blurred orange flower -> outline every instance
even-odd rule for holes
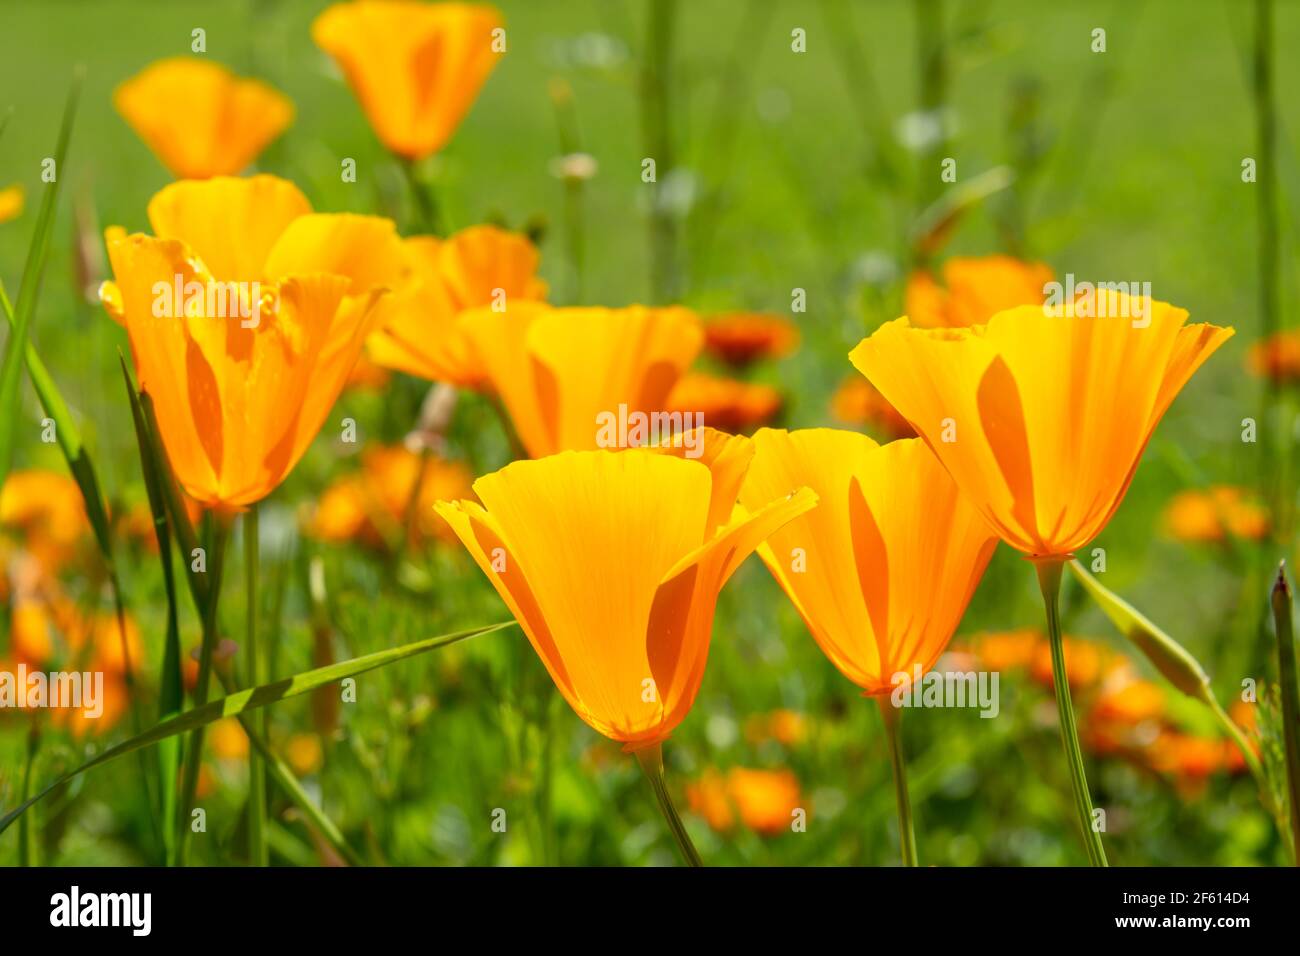
[[[711,427],[728,432],[747,432],[770,421],[781,409],[782,399],[778,390],[768,385],[750,383],[731,378],[718,377],[697,372],[684,375],[675,385],[665,401],[664,407],[666,411],[701,415],[703,421]]]
[[[53,574],[75,554],[83,538],[90,530],[80,489],[73,479],[62,473],[38,469],[11,471],[0,490],[0,524],[21,532],[25,549],[36,559],[46,574]]]
[[[301,777],[310,775],[319,770],[323,763],[323,749],[319,735],[312,733],[297,733],[290,736],[284,745],[285,760],[297,775]]]
[[[371,326],[374,300],[398,278],[400,247],[392,221],[371,216],[315,214],[295,185],[272,176],[178,182],[157,193],[148,209],[157,238],[110,228],[106,234],[115,277],[100,293],[109,313],[127,328],[142,389],[153,397],[162,439],[180,484],[200,505],[238,509],[269,495],[297,463],[323,422],[354,365]]]
[[[663,742],[687,714],[702,680],[718,592],[741,562],[769,533],[816,503],[812,493],[787,487],[747,515],[729,520],[749,449],[746,439],[710,433],[705,439],[712,446],[701,461],[678,456],[672,449],[568,452],[534,461],[518,461],[473,483],[483,506],[467,501],[438,503],[437,511],[448,521],[519,622],[567,702],[593,729],[634,751]]]
[[[729,832],[734,826],[737,814],[745,826],[763,835],[773,835],[790,829],[794,811],[799,808],[801,797],[798,779],[792,772],[733,767],[724,776],[712,768],[686,787],[687,802],[691,811],[704,818],[710,827],[720,832]]]
[[[407,0],[369,0],[331,5],[312,24],[312,40],[338,63],[380,141],[392,152],[408,159],[420,159],[439,151],[451,138],[505,48],[501,14],[491,6],[460,3],[424,3]]]
[[[1023,305],[1041,305],[1046,297],[1044,286],[1053,280],[1053,271],[1043,263],[1028,263],[1006,256],[995,255],[976,258],[953,257],[943,264],[943,286],[937,283],[929,271],[917,270],[909,276],[905,292],[905,312],[913,326],[928,328],[961,327],[983,324],[999,312]]]
[[[24,206],[24,191],[20,185],[11,185],[0,190],[0,224],[18,217],[22,213]]]
[[[786,356],[797,348],[800,337],[798,327],[788,319],[778,315],[743,312],[732,312],[713,315],[705,321],[705,349],[730,365],[744,367],[759,359],[774,359]]]
[[[465,310],[482,307],[504,309],[517,302],[541,301],[546,295],[547,285],[536,276],[539,255],[528,237],[486,225],[469,227],[444,240],[420,235],[403,240],[405,276],[396,292],[381,302],[374,332],[366,343],[370,356],[381,365],[423,378],[470,388],[483,388],[487,383],[487,372],[469,336],[458,325],[458,317]]]
[[[1030,628],[979,635],[974,641],[973,649],[984,666],[993,671],[1012,671],[1029,667],[1038,655],[1040,647],[1045,645],[1047,639],[1039,632]]]
[[[754,437],[755,457],[739,496],[743,506],[751,508],[804,484],[817,494],[821,505],[771,534],[758,553],[795,606],[823,652],[843,674],[870,695],[884,695],[896,688],[895,674],[911,676],[915,665],[928,672],[950,639],[996,545],[995,537],[920,440],[904,440],[881,446],[859,433],[827,429],[795,431],[761,429]]]
[[[321,496],[307,527],[307,533],[321,540],[336,542],[359,540],[372,547],[384,547],[407,533],[407,510],[411,503],[411,493],[419,475],[421,482],[408,543],[413,545],[436,536],[445,540],[456,540],[449,526],[433,512],[433,506],[439,499],[454,499],[471,494],[470,473],[463,464],[429,455],[427,459],[403,446],[372,446],[363,451],[361,472],[336,480]]]
[[[239,78],[225,67],[204,58],[179,57],[158,61],[116,87],[113,98],[116,109],[177,179],[203,179],[214,176],[237,174],[248,166],[293,120],[294,105],[284,96],[260,80]]]
[[[1256,375],[1284,383],[1300,380],[1300,329],[1289,329],[1280,332],[1252,344],[1247,352],[1247,366]]]
[[[602,447],[602,435],[621,432],[619,424],[664,410],[671,388],[697,355],[703,335],[696,314],[681,307],[554,308],[535,302],[514,303],[503,311],[479,308],[462,313],[458,324],[483,362],[490,384],[498,392],[528,455],[536,459],[561,450],[587,450]],[[607,420],[613,430],[601,428]]]
[[[746,722],[746,738],[753,743],[761,743],[768,740],[773,740],[787,747],[795,745],[803,741],[807,735],[808,720],[803,714],[786,709],[779,709],[766,714],[755,715]]]
[[[1258,541],[1268,535],[1270,527],[1268,510],[1252,499],[1246,490],[1238,487],[1219,485],[1203,490],[1188,490],[1176,494],[1165,510],[1163,521],[1166,531],[1179,540],[1197,543],[1219,542],[1232,538]]]
[[[831,411],[836,420],[846,424],[865,426],[880,431],[887,440],[914,437],[915,433],[911,426],[879,392],[873,385],[860,375],[852,375],[841,383],[832,398]]]
[[[1079,315],[1083,307],[1066,302],[1059,318],[1038,307],[1022,307],[999,313],[984,327],[932,330],[913,328],[905,317],[886,324],[852,351],[850,360],[908,420],[1004,541],[1028,556],[1061,557],[1088,543],[1101,531],[1120,504],[1154,428],[1190,376],[1234,331],[1209,325],[1185,325],[1187,312],[1169,305],[1109,291],[1098,293],[1094,316]]]
[[[220,759],[231,761],[241,761],[247,757],[250,744],[244,729],[237,718],[229,717],[214,722],[209,732],[209,736],[213,754]]]

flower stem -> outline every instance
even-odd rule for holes
[[[904,865],[912,867],[919,866],[917,848],[912,818],[901,735],[901,715],[887,696],[877,698],[885,727],[895,787],[901,853]]]
[[[203,607],[202,633],[197,684],[193,693],[195,707],[207,704],[213,656],[218,640],[218,608],[228,527],[227,518],[214,514],[206,566],[210,581]],[[191,821],[199,775],[205,728],[199,727],[191,732],[186,746],[181,782],[182,796],[178,821],[181,831],[177,862],[181,867],[187,864],[191,832]]]
[[[267,681],[265,648],[260,646],[258,638],[259,518],[258,507],[255,502],[244,515],[243,522],[245,557],[247,615],[247,650],[249,665],[249,686],[259,686]],[[266,768],[263,758],[251,745],[248,752],[249,780],[249,853],[252,866],[269,866],[269,855],[266,840]],[[251,716],[251,724],[261,738],[266,739],[267,730],[265,709]]]
[[[636,756],[641,767],[652,787],[659,807],[685,860],[690,866],[699,867],[703,864],[670,797],[667,789],[662,758],[662,744],[656,744],[636,751]]]
[[[1297,671],[1291,594],[1283,564],[1280,568],[1271,596],[1271,604],[1274,615],[1278,650],[1279,682],[1282,700],[1283,732],[1287,786],[1294,859],[1300,866],[1300,693],[1297,689]]]
[[[1076,811],[1091,864],[1097,866],[1108,866],[1099,832],[1093,827],[1093,808],[1089,792],[1070,696],[1059,615],[1059,593],[1064,559],[1042,559],[1034,562],[1045,606],[1053,669],[1054,686],[1063,745],[1069,766]]]

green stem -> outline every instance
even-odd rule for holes
[[[21,800],[26,801],[30,794],[33,771],[39,749],[41,737],[39,725],[33,718],[29,730],[22,786]],[[30,821],[26,815],[20,820],[19,837],[19,866],[24,867],[32,866],[31,851]]]
[[[436,197],[431,186],[419,176],[414,161],[402,158],[400,163],[417,210],[416,220],[412,225],[413,231],[435,236],[442,236],[440,214]]]
[[[1060,586],[1064,560],[1049,558],[1034,561],[1045,606],[1051,651],[1054,685],[1062,740],[1070,770],[1073,793],[1079,823],[1091,864],[1097,866],[1108,866],[1099,832],[1093,826],[1093,808],[1088,787],[1069,690],[1058,606]]]
[[[257,504],[252,504],[243,519],[245,558],[247,617],[247,650],[250,672],[250,686],[259,686],[267,682],[265,649],[258,641],[259,514]],[[266,794],[266,764],[257,749],[250,746],[248,754],[249,778],[249,850],[251,865],[264,867],[270,864],[266,838],[267,815]],[[249,719],[262,739],[267,739],[266,710],[261,710]]]
[[[664,817],[683,857],[690,866],[699,867],[703,864],[669,795],[665,778],[662,756],[662,745],[657,743],[636,751],[636,756],[641,767],[652,787],[660,810]]]
[[[1297,690],[1297,672],[1291,596],[1283,564],[1280,569],[1270,598],[1275,620],[1278,651],[1279,681],[1282,699],[1283,733],[1294,860],[1300,866],[1300,694]]]
[[[901,852],[904,865],[912,867],[919,866],[917,848],[911,811],[901,733],[901,713],[893,705],[888,697],[878,697],[877,701],[883,718],[894,780]]]
[[[218,641],[218,608],[224,559],[225,544],[228,531],[225,519],[216,515],[207,558],[207,573],[211,575],[211,584],[206,590],[203,607],[202,636],[200,652],[198,679],[194,694],[195,708],[207,704],[214,649]],[[181,831],[177,861],[180,866],[187,865],[191,832],[191,819],[199,775],[205,728],[199,727],[191,732],[186,748],[181,781],[182,791],[179,820]]]

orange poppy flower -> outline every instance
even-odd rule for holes
[[[799,330],[791,321],[779,315],[739,312],[712,315],[705,323],[705,349],[727,363],[739,367],[744,367],[757,360],[781,358],[793,352],[799,343]]]
[[[1037,657],[1039,648],[1045,644],[1045,638],[1040,632],[1028,628],[980,635],[974,643],[975,653],[984,666],[993,671],[1006,671],[1019,670],[1029,667]]]
[[[780,391],[768,385],[744,382],[737,379],[713,376],[701,373],[688,373],[678,381],[665,401],[665,410],[699,417],[711,427],[728,432],[745,432],[769,422],[781,410],[782,400]]]
[[[250,164],[291,122],[295,111],[290,100],[260,80],[240,78],[226,68],[206,58],[177,57],[158,61],[115,88],[114,106],[157,157],[178,179],[203,179],[215,176],[237,174]]]
[[[22,213],[24,206],[24,192],[22,187],[18,185],[13,185],[0,190],[0,223],[16,218]]]
[[[482,388],[486,384],[487,372],[469,337],[457,325],[458,316],[465,310],[481,307],[506,308],[517,302],[541,301],[546,295],[547,285],[536,276],[539,258],[535,247],[526,236],[486,225],[469,227],[444,240],[419,235],[402,241],[406,275],[397,291],[380,304],[375,330],[366,344],[371,358],[381,365],[423,378],[470,388]]]
[[[1114,687],[1103,686],[1091,709],[1091,716],[1099,722],[1134,725],[1160,718],[1165,712],[1165,692],[1161,686],[1149,680],[1134,678],[1123,681]]]
[[[475,309],[462,313],[458,324],[484,363],[488,379],[499,395],[529,456],[539,458],[558,451],[623,446],[622,438],[635,438],[634,426],[650,423],[649,416],[664,410],[671,388],[696,356],[703,338],[696,315],[681,307],[552,308],[538,302],[515,303],[502,311]]]
[[[1072,688],[1088,687],[1097,684],[1115,659],[1113,651],[1093,641],[1064,636],[1063,643],[1066,667],[1066,678]],[[1046,687],[1053,687],[1054,680],[1050,646],[1046,640],[1038,644],[1030,668],[1031,676]]]
[[[428,4],[406,0],[368,0],[329,6],[312,24],[312,39],[338,63],[377,136],[391,152],[409,159],[421,159],[442,149],[468,111],[502,51],[494,48],[503,20],[494,7],[459,3]]]
[[[746,722],[746,738],[752,743],[761,743],[771,740],[788,747],[796,745],[804,740],[808,733],[808,720],[803,714],[787,709],[780,709],[767,714],[757,715]]]
[[[1247,356],[1247,367],[1256,375],[1284,383],[1300,380],[1300,329],[1291,329],[1276,333],[1272,336],[1254,343],[1250,346]]]
[[[0,524],[21,531],[25,548],[46,573],[54,573],[73,556],[90,528],[79,487],[73,479],[62,473],[38,469],[11,471],[0,491]]]
[[[203,506],[239,509],[268,495],[295,465],[322,424],[355,363],[371,326],[374,300],[398,275],[399,244],[392,221],[369,216],[316,214],[294,184],[268,175],[245,179],[220,178],[176,183],[156,194],[148,209],[157,238],[108,229],[108,245],[116,282],[106,283],[100,294],[111,315],[127,328],[142,390],[152,395],[162,438],[177,477],[187,493]]]
[[[1202,490],[1190,490],[1179,493],[1171,501],[1164,512],[1164,525],[1169,534],[1182,541],[1199,543],[1220,542],[1231,537],[1248,540],[1259,540],[1267,536],[1270,529],[1269,513],[1265,508],[1250,499],[1245,489],[1221,485]]]
[[[700,461],[682,457],[674,449],[568,452],[535,461],[519,461],[476,481],[473,488],[481,502],[440,502],[437,506],[515,616],[567,702],[594,729],[633,752],[663,742],[688,713],[702,680],[718,592],[737,567],[769,533],[815,504],[815,495],[792,485],[755,506],[752,514],[729,519],[750,450],[746,439],[709,433],[704,439],[709,450]]]
[[[904,440],[881,446],[862,434],[827,428],[791,432],[763,429],[754,436],[755,455],[741,492],[741,503],[748,508],[770,499],[785,489],[806,485],[819,495],[821,506],[774,532],[759,549],[759,554],[796,608],[820,647],[836,667],[868,695],[888,695],[897,685],[895,675],[912,678],[914,665],[928,672],[951,637],[996,545],[996,539],[920,440]]]
[[[1205,324],[1185,325],[1187,312],[1167,304],[1108,292],[1099,294],[1096,311],[1105,317],[1077,315],[1075,302],[1064,304],[1062,317],[1051,316],[1041,307],[1021,307],[997,314],[987,325],[964,329],[925,330],[912,327],[906,318],[889,322],[851,351],[850,360],[910,422],[975,506],[1009,545],[1030,556],[1059,558],[1091,542],[1118,508],[1154,428],[1190,376],[1234,331]]]
[[[250,743],[246,733],[238,719],[233,717],[228,717],[214,722],[209,731],[209,738],[213,754],[220,759],[234,762],[244,760],[248,755]]]
[[[879,392],[874,386],[859,375],[853,375],[838,386],[831,402],[831,412],[835,419],[846,424],[865,426],[881,432],[888,439],[915,437],[915,433],[909,424]]]
[[[336,481],[322,495],[308,526],[308,533],[321,540],[337,542],[359,540],[373,547],[382,547],[404,532],[412,489],[418,475],[422,477],[415,513],[416,520],[411,532],[412,544],[435,536],[447,540],[456,540],[450,529],[434,512],[432,507],[439,499],[451,499],[471,494],[470,474],[463,464],[430,455],[427,460],[403,446],[373,446],[363,451],[361,472]]]
[[[1022,305],[1041,305],[1046,297],[1044,287],[1054,279],[1052,269],[1041,263],[1027,263],[1008,256],[995,255],[976,258],[953,257],[945,262],[942,269],[943,286],[936,282],[930,272],[918,269],[909,276],[905,292],[905,311],[913,326],[932,328],[961,327],[983,324],[999,312]]]
[[[790,829],[794,810],[798,808],[801,800],[799,782],[793,773],[787,770],[777,771],[736,767],[729,770],[725,776],[712,768],[686,787],[687,802],[691,811],[704,818],[712,829],[725,833],[733,829],[737,815],[745,826],[763,835],[773,835]]]

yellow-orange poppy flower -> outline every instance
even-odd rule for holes
[[[671,389],[699,351],[702,335],[697,315],[681,307],[553,308],[534,302],[513,303],[501,311],[479,308],[462,313],[458,324],[483,362],[491,386],[497,391],[529,456],[538,458],[560,451],[644,444],[654,423],[649,416],[663,412]]]
[[[321,540],[334,542],[358,540],[372,547],[382,547],[409,532],[411,545],[433,537],[455,540],[451,530],[433,511],[433,505],[439,500],[468,496],[471,492],[469,471],[463,464],[430,455],[427,459],[403,446],[373,446],[363,451],[361,472],[343,478],[331,485],[322,495],[307,528],[309,534]],[[406,527],[412,491],[418,475],[421,481],[412,527]]]
[[[770,770],[734,767],[724,775],[711,768],[685,788],[690,810],[704,818],[711,828],[724,833],[733,830],[737,814],[745,826],[763,835],[771,835],[790,830],[794,811],[799,808],[801,799],[798,778],[789,770]]]
[[[21,214],[24,207],[24,190],[19,184],[0,189],[0,223],[16,218]]]
[[[772,420],[782,408],[782,398],[780,392],[772,386],[694,372],[685,375],[677,382],[664,403],[665,410],[692,416],[691,421],[703,421],[709,426],[725,432],[747,432]]]
[[[312,24],[313,41],[337,62],[380,141],[393,153],[409,159],[419,159],[439,151],[453,135],[503,51],[502,17],[494,7],[461,3],[424,3],[411,0],[369,0],[331,5]]]
[[[197,179],[237,174],[248,166],[293,121],[294,107],[286,97],[260,80],[240,78],[226,68],[206,58],[177,57],[158,61],[118,86],[113,97],[115,107],[155,155],[179,179]]]
[[[770,739],[787,747],[799,744],[807,737],[809,720],[802,714],[788,709],[779,709],[766,714],[755,715],[746,722],[746,738],[752,743],[762,743]]]
[[[874,386],[859,375],[855,374],[840,384],[832,398],[831,411],[835,419],[845,424],[866,426],[881,433],[888,440],[914,437],[915,433],[909,424],[879,392]]]
[[[922,443],[914,438],[881,446],[859,433],[819,428],[793,432],[763,429],[754,436],[755,455],[741,492],[741,504],[749,507],[770,499],[782,490],[806,485],[818,495],[821,505],[772,534],[758,552],[803,619],[820,647],[836,667],[868,695],[884,695],[913,677],[916,665],[928,672],[949,641],[996,545],[996,538]]]
[[[1166,508],[1163,519],[1166,530],[1174,537],[1183,541],[1199,543],[1219,542],[1232,538],[1259,540],[1267,536],[1270,529],[1269,513],[1263,506],[1252,500],[1245,490],[1237,487],[1219,485],[1203,490],[1190,490],[1178,493]]]
[[[179,482],[203,506],[239,508],[264,498],[283,480],[305,451],[340,392],[370,330],[375,298],[399,278],[399,242],[392,221],[369,216],[316,214],[294,184],[268,175],[245,179],[219,178],[175,183],[155,195],[147,211],[157,237],[109,229],[106,236],[116,282],[106,284],[100,294],[111,315],[127,328],[141,388],[152,396],[162,438]]]
[[[65,474],[39,469],[11,471],[0,491],[0,524],[21,531],[25,550],[34,557],[46,573],[53,573],[75,555],[84,537],[90,530],[80,490],[76,482]]]
[[[1291,329],[1282,331],[1252,344],[1247,352],[1247,366],[1255,375],[1268,378],[1281,383],[1300,381],[1300,329]]]
[[[469,309],[484,307],[507,308],[518,302],[540,301],[546,297],[547,285],[536,276],[539,255],[528,237],[484,224],[465,229],[444,240],[424,236],[412,237],[402,241],[406,274],[399,288],[380,305],[375,331],[366,344],[371,358],[379,364],[422,378],[470,388],[484,388],[488,374],[472,342],[458,325],[458,315]]]
[[[535,461],[519,461],[476,481],[473,488],[481,502],[441,502],[437,506],[521,625],[563,696],[582,720],[631,752],[665,740],[689,711],[702,680],[718,592],[737,567],[769,533],[815,504],[813,493],[790,485],[752,509],[752,513],[729,520],[748,452],[745,438],[709,435],[710,451],[698,461],[668,450],[566,452]]]
[[[851,351],[850,359],[910,423],[1005,542],[1030,557],[1064,557],[1094,539],[1118,508],[1154,428],[1190,376],[1234,331],[1206,324],[1186,325],[1187,312],[1167,304],[1106,291],[1087,310],[1067,302],[1058,318],[1041,307],[1021,307],[997,314],[987,325],[964,329],[925,330],[912,327],[906,318],[889,322]]]
[[[942,269],[943,286],[928,271],[918,270],[910,274],[905,291],[905,312],[914,326],[931,328],[962,327],[983,324],[999,312],[1023,305],[1041,305],[1046,297],[1045,286],[1053,280],[1053,270],[1041,263],[1027,263],[1008,256],[995,255],[975,258],[954,257],[945,262]]]
[[[705,349],[730,365],[743,367],[757,360],[781,358],[793,352],[799,343],[799,329],[788,319],[779,315],[741,312],[715,314],[705,321]]]

